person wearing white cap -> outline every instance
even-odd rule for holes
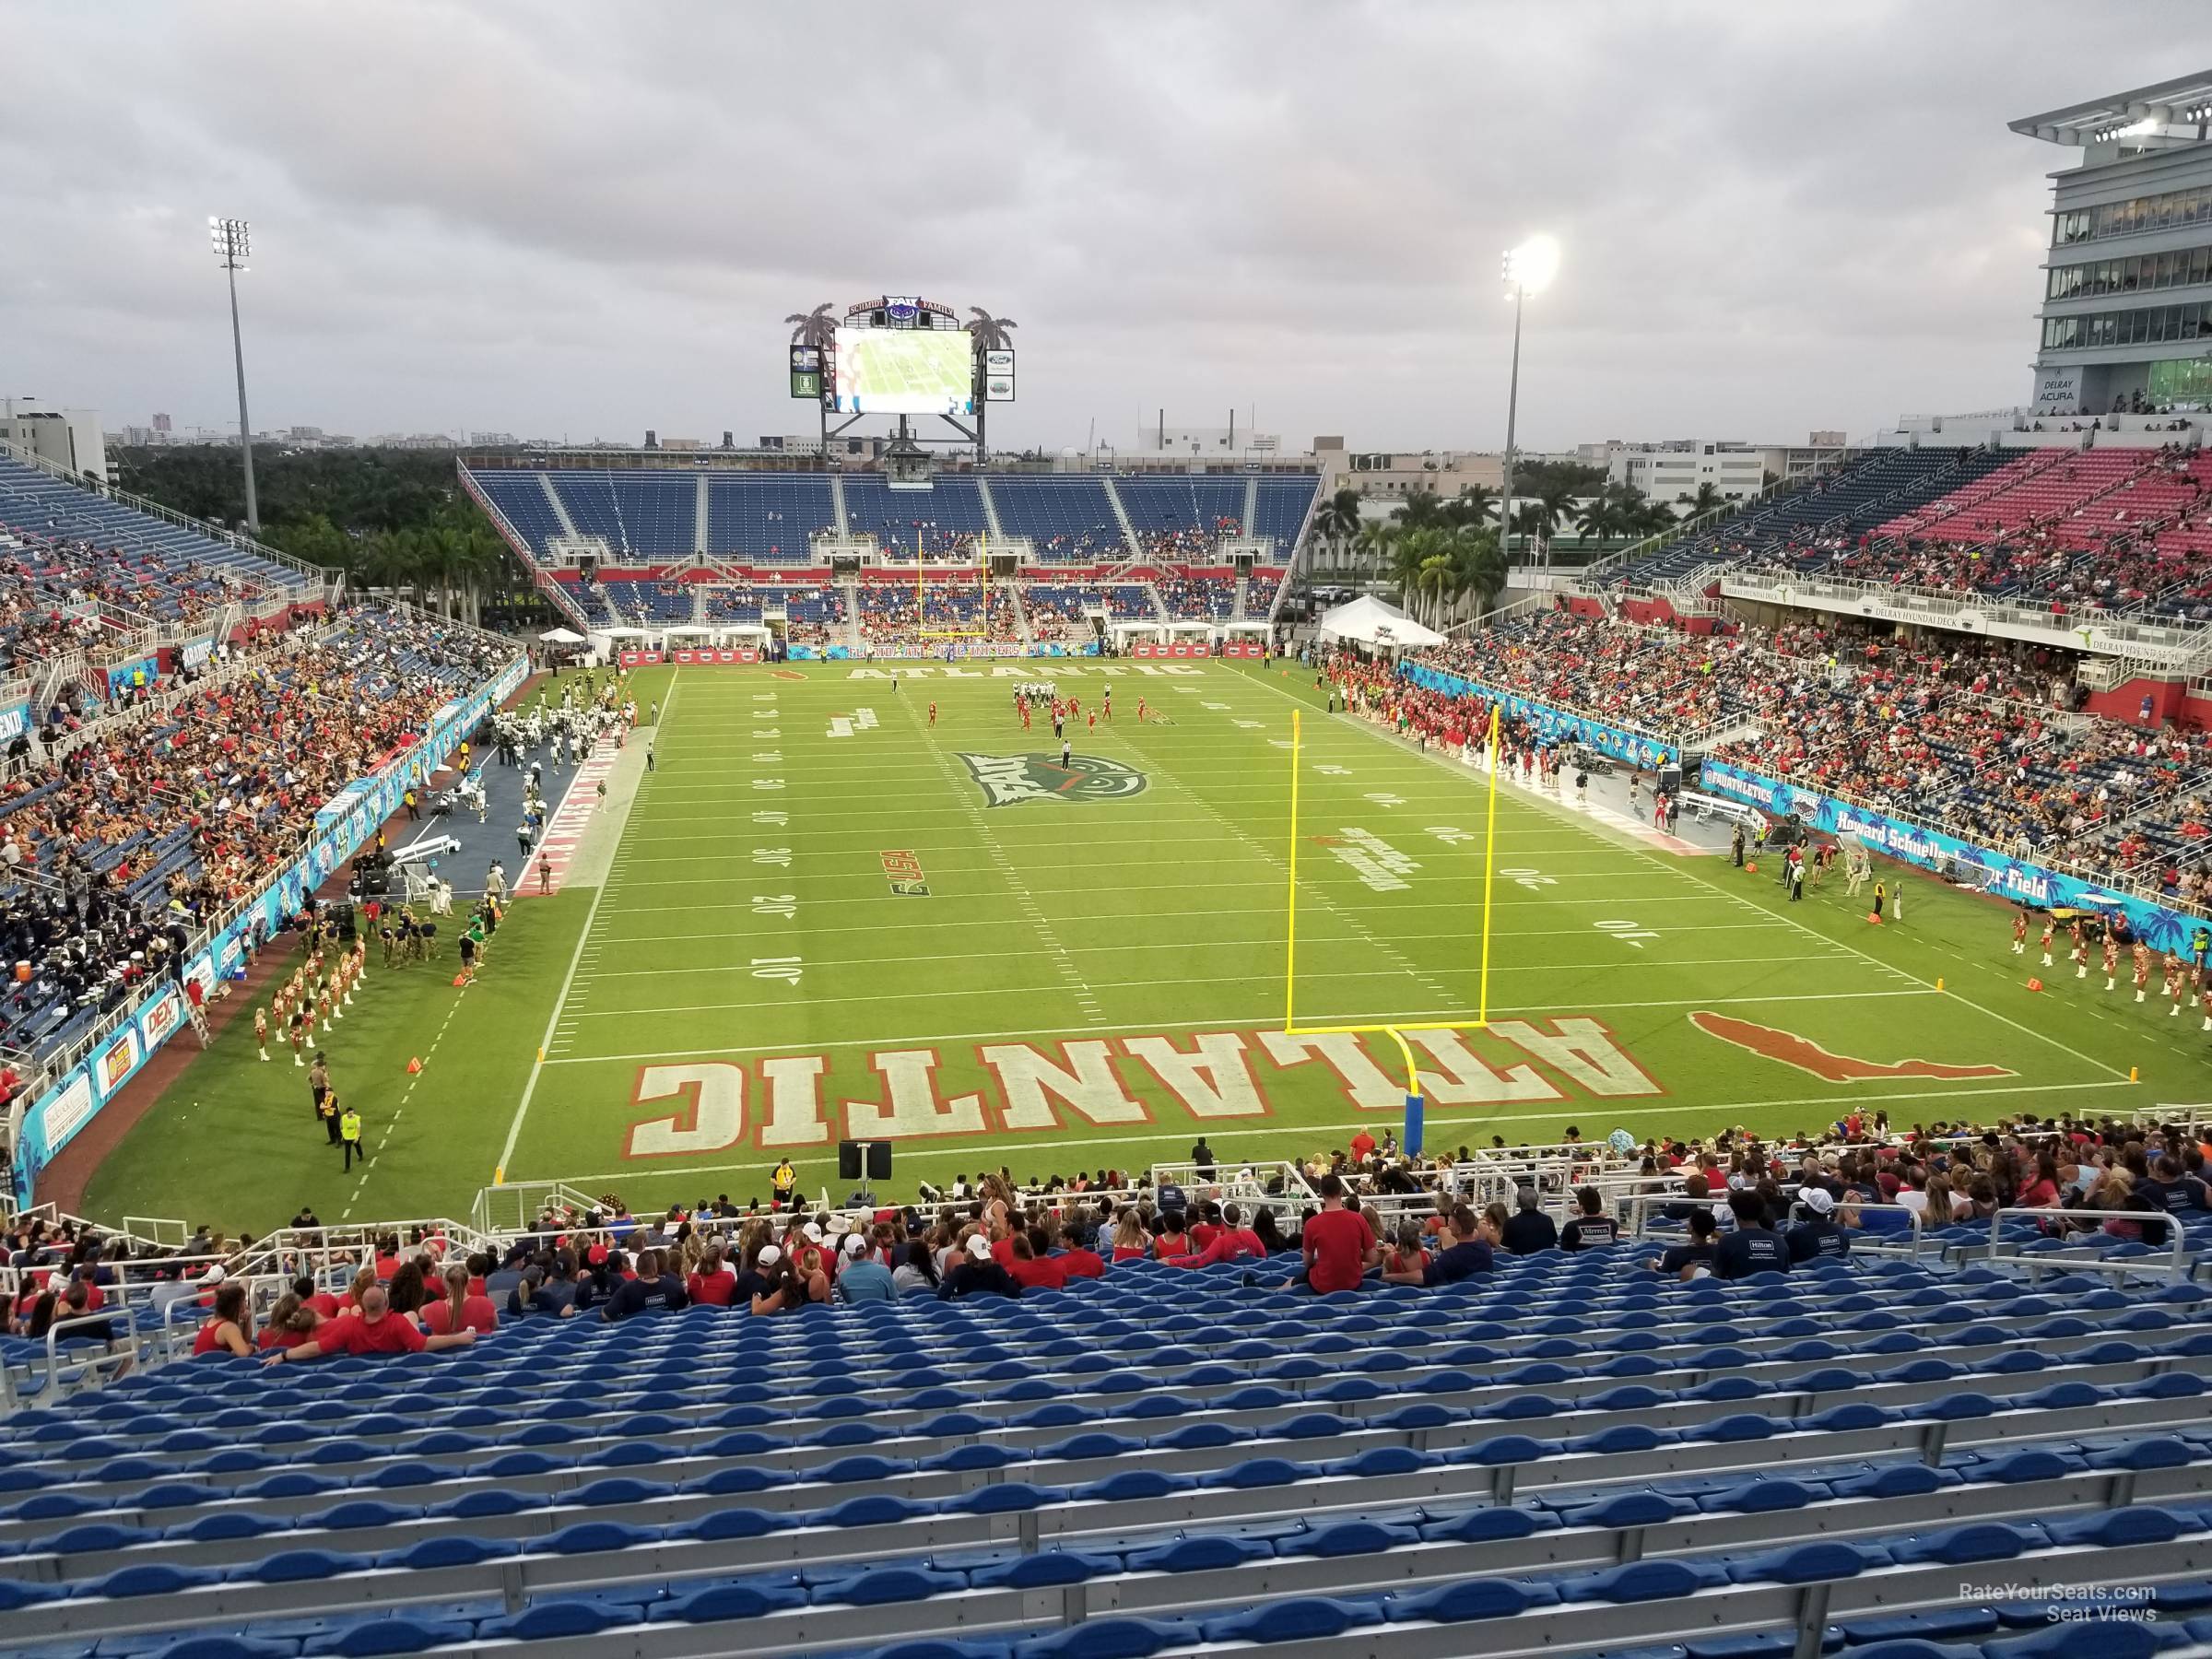
[[[854,1231],[845,1236],[836,1286],[838,1300],[850,1303],[890,1301],[894,1297],[890,1270],[868,1255],[868,1240],[864,1232]]]
[[[1804,1219],[1790,1229],[1784,1237],[1792,1262],[1800,1263],[1817,1259],[1841,1260],[1849,1255],[1851,1234],[1832,1218],[1836,1202],[1825,1188],[1807,1186],[1800,1190],[1797,1207]]]
[[[975,1294],[993,1294],[1018,1298],[1021,1287],[994,1258],[989,1239],[979,1231],[971,1233],[935,1291],[939,1300],[955,1300]]]

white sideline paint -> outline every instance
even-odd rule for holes
[[[534,1094],[547,1061],[544,1057],[552,1044],[575,982],[605,896],[616,881],[613,870],[595,890],[559,992],[536,1051],[531,1070],[518,1101],[495,1171],[503,1172],[512,1154]],[[680,688],[680,667],[672,671],[667,700],[661,712],[661,724],[655,727],[656,734],[664,729],[674,710]]]

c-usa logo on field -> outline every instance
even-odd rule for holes
[[[1113,760],[1089,755],[1073,755],[1065,768],[1049,755],[991,756],[962,753],[959,755],[987,796],[987,805],[993,807],[1046,799],[1074,802],[1092,802],[1130,797],[1143,793],[1148,784],[1146,775]]]

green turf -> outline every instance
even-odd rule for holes
[[[568,1177],[644,1206],[714,1194],[763,1194],[781,1128],[820,1137],[790,1146],[808,1191],[835,1186],[831,1143],[891,1099],[892,1073],[935,1101],[942,1133],[901,1140],[892,1188],[1006,1163],[1018,1178],[1182,1156],[1202,1126],[1224,1155],[1305,1153],[1399,1119],[1396,1048],[1370,1037],[1350,1055],[1284,1047],[1282,972],[1290,712],[1303,706],[1299,1021],[1466,1020],[1477,1008],[1484,779],[1314,704],[1311,674],[1226,665],[1012,664],[1093,701],[1114,686],[1112,726],[1071,729],[1077,750],[1143,774],[1138,794],[991,806],[958,755],[1056,755],[1046,721],[1022,735],[993,668],[863,675],[853,665],[691,670],[639,678],[640,705],[662,696],[657,772],[644,781],[606,888],[517,902],[481,982],[463,994],[423,969],[380,976],[331,1043],[341,1084],[383,1130],[368,1180],[342,1178],[309,1116],[301,1072],[255,1063],[242,1026],[191,1067],[99,1174],[90,1207],[267,1226],[306,1197],[327,1219],[462,1211],[501,1163],[509,1182]],[[2061,966],[2048,993],[2029,993],[2003,907],[1907,877],[1905,924],[1874,929],[1834,881],[1799,905],[1722,859],[1665,856],[1511,789],[1500,793],[1490,1029],[1424,1065],[1432,1144],[1603,1133],[1817,1127],[1859,1102],[1887,1100],[1900,1123],[2037,1109],[2123,1110],[2205,1094],[2198,1018],[2096,994]],[[1698,1030],[1699,1009],[1779,1030],[1862,1059],[1999,1066],[2004,1076],[1832,1081]],[[1026,1046],[1097,1086],[1088,1117],[1053,1096],[1009,1084]],[[1165,1079],[1204,1039],[1215,1106],[1258,1112],[1198,1119]],[[1412,862],[1402,890],[1374,891],[1344,859],[1364,834]],[[884,854],[912,853],[929,894],[894,894]],[[1597,1042],[1580,1059],[1551,1040],[1559,1030]],[[1140,695],[1173,722],[1139,725]],[[429,1062],[410,1097],[408,1053]]]

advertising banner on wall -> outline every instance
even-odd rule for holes
[[[358,781],[335,797],[331,814],[322,815],[307,849],[188,961],[184,973],[206,988],[237,970],[250,934],[266,940],[300,909],[301,903],[372,836],[377,826],[399,808],[405,790],[434,769],[483,718],[515,691],[527,677],[527,665],[518,658],[488,688],[441,709],[429,723],[421,741],[393,759],[372,778]],[[32,1204],[37,1174],[185,1022],[182,994],[176,982],[165,980],[135,1006],[115,1031],[93,1053],[50,1087],[25,1112],[15,1155],[16,1198],[19,1206]]]
[[[2105,888],[2100,884],[1966,842],[1949,835],[1897,820],[1879,813],[1709,759],[1700,767],[1701,788],[1742,800],[1776,818],[1793,812],[1809,828],[1839,837],[1854,837],[1876,852],[1941,874],[2006,901],[2037,909],[2080,908],[2125,916],[2132,931],[2154,949],[2188,955],[2190,938],[2201,923],[2192,915]]]
[[[159,681],[158,658],[150,656],[111,666],[107,672],[108,695],[111,701],[119,700],[133,688],[135,677],[143,674],[143,685],[150,688]]]
[[[1679,761],[1679,747],[1645,735],[1622,731],[1584,716],[1564,712],[1509,691],[1501,690],[1418,664],[1406,664],[1401,671],[1417,684],[1451,694],[1477,697],[1500,705],[1509,717],[1524,720],[1533,725],[1544,743],[1577,742],[1644,769],[1654,769],[1664,761]]]

